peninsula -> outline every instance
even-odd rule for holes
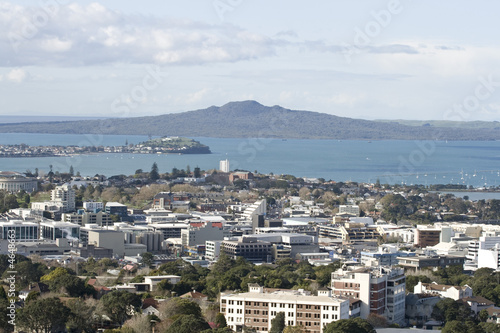
[[[209,147],[195,140],[182,137],[163,137],[149,140],[135,145],[131,144],[122,146],[77,146],[73,145],[67,146],[54,145],[50,146],[30,146],[25,144],[11,145],[0,145],[0,157],[41,157],[68,156],[81,154],[102,153],[123,153],[146,154],[210,154],[211,152]]]

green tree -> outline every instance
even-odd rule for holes
[[[142,263],[147,267],[151,267],[153,263],[154,255],[150,252],[146,252],[141,254],[142,259]]]
[[[88,333],[94,332],[93,326],[95,319],[95,314],[94,314],[96,307],[92,305],[88,304],[84,300],[80,299],[75,299],[68,301],[67,305],[70,310],[70,314],[67,322],[67,326],[68,330],[72,333],[79,333],[83,332]]]
[[[284,330],[283,329],[283,333],[306,333],[306,331],[304,327],[302,326],[286,326]]]
[[[47,267],[43,264],[39,263],[34,263],[30,260],[26,261],[18,262],[15,266],[15,271],[17,271],[16,280],[16,284],[18,284],[20,288],[24,288],[30,283],[38,282],[45,273],[47,271]],[[4,275],[5,278],[5,272]]]
[[[152,166],[151,170],[149,174],[149,179],[153,181],[155,181],[159,179],[160,177],[158,170],[158,166],[156,162],[154,162]]]
[[[196,178],[200,178],[201,176],[201,169],[199,167],[195,167],[194,170],[194,177]]]
[[[489,317],[488,311],[485,309],[481,310],[478,314],[478,319],[482,322],[486,322]]]
[[[86,295],[92,295],[95,290],[92,286],[87,286],[83,280],[76,276],[68,274],[64,274],[53,278],[49,281],[50,290],[54,292],[63,292],[67,293],[71,297],[78,297]]]
[[[197,333],[210,328],[209,324],[200,316],[193,315],[192,313],[188,315],[182,315],[177,318],[165,332],[166,333]]]
[[[443,333],[468,333],[468,329],[467,325],[463,322],[458,320],[451,320],[446,323],[441,331]]]
[[[218,313],[215,318],[215,324],[217,328],[223,328],[227,326],[227,322],[225,318],[224,314],[220,313]]]
[[[41,281],[49,283],[56,278],[66,275],[70,275],[70,271],[67,269],[62,267],[58,267],[56,268],[48,273],[48,274],[44,275],[40,278],[40,282]]]
[[[202,317],[201,307],[195,302],[188,299],[178,298],[172,298],[167,301],[163,303],[161,311],[163,317],[168,318],[176,317],[180,315],[193,315],[197,317]]]
[[[500,333],[500,325],[491,322],[485,323],[487,322],[483,322],[478,325],[483,329],[483,331],[486,333]]]
[[[454,300],[449,298],[446,298],[439,301],[434,307],[432,312],[432,316],[435,320],[439,321],[444,322],[459,320],[464,320],[471,319],[472,313],[469,306],[467,306],[461,303],[460,304]]]
[[[360,318],[355,318],[353,319],[343,319],[329,323],[325,328],[323,332],[326,333],[376,333],[376,332],[372,325],[365,320]]]
[[[406,290],[409,294],[414,292],[414,288],[418,283],[419,281],[423,283],[431,283],[432,281],[428,276],[422,275],[407,275],[406,278]]]
[[[283,312],[278,312],[275,317],[271,320],[271,326],[270,333],[282,333],[285,327],[285,313]]]
[[[17,318],[17,322],[19,326],[35,333],[49,333],[54,331],[63,330],[71,311],[56,297],[52,298],[46,298],[35,300],[26,304],[24,308],[19,310],[19,314]]]
[[[135,312],[139,310],[141,305],[142,305],[142,301],[139,295],[131,293],[124,291],[120,291],[116,290],[101,297],[101,301],[106,313],[112,320],[120,325],[123,325],[124,321]]]

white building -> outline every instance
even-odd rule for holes
[[[0,190],[4,190],[8,192],[17,192],[23,190],[29,193],[36,191],[38,186],[38,182],[36,178],[27,177],[23,174],[17,172],[7,171],[0,171]]]
[[[415,284],[414,290],[414,294],[430,294],[442,297],[450,298],[456,300],[471,297],[473,296],[473,291],[468,285],[462,286],[440,285],[434,282],[432,283],[422,283],[420,280],[416,286]]]
[[[219,170],[223,172],[228,173],[230,171],[230,167],[229,160],[227,159],[223,160],[221,160],[219,164]]]
[[[404,324],[405,314],[405,292],[406,280],[403,268],[397,268],[379,267],[375,268],[361,267],[351,267],[344,269],[340,269],[332,274],[332,293],[338,295],[361,300],[361,318],[367,319],[370,313],[385,316],[390,323]]]
[[[241,215],[242,218],[246,220],[251,221],[254,215],[266,215],[267,210],[267,206],[266,199],[262,199],[255,202],[245,209]]]
[[[92,212],[97,210],[101,210],[105,207],[104,206],[103,202],[95,202],[91,201],[89,202],[83,202],[83,208],[87,211]]]
[[[166,280],[173,285],[177,284],[180,280],[181,278],[180,276],[172,275],[162,275],[158,276],[145,276],[144,279],[144,283],[149,284],[150,288],[150,291],[155,291],[156,289],[157,284],[162,281]]]
[[[258,332],[268,332],[271,327],[271,320],[280,312],[285,313],[285,326],[302,326],[312,333],[320,333],[327,324],[340,319],[349,319],[349,300],[341,297],[332,296],[330,292],[323,293],[319,296],[314,296],[303,290],[290,290],[268,291],[264,288],[254,284],[250,284],[248,293],[231,293],[221,294],[221,311],[225,316],[228,327],[238,332],[245,326],[253,328]]]
[[[360,214],[360,211],[359,206],[355,205],[339,205],[339,214],[351,214],[357,216],[361,215]]]
[[[477,268],[491,268],[497,271],[500,271],[500,244],[496,244],[495,247],[488,249],[479,249],[478,251],[477,264],[478,262]]]
[[[75,210],[75,190],[70,187],[71,186],[65,185],[58,186],[53,190],[51,192],[51,201],[55,203],[61,203],[63,208],[62,212],[70,212]]]
[[[498,270],[500,266],[498,258],[500,258],[498,252],[497,245],[500,244],[500,236],[497,236],[493,233],[487,233],[486,235],[482,236],[476,241],[470,241],[468,248],[467,259],[477,263],[477,268],[489,267]]]
[[[186,247],[192,247],[200,245],[204,245],[206,241],[213,240],[223,240],[225,236],[229,236],[229,233],[224,231],[223,228],[222,223],[205,222],[202,226],[195,226],[189,225],[187,229],[181,230],[182,245]]]
[[[70,240],[78,240],[80,233],[80,226],[77,224],[67,222],[45,221],[40,223],[40,238],[47,240],[52,240],[54,241],[59,238],[66,238]]]
[[[220,250],[222,242],[222,240],[216,240],[214,241],[206,241],[205,244],[206,245],[205,250],[205,258],[210,261],[217,261],[219,258],[220,254]]]

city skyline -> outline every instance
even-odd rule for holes
[[[280,105],[286,108],[321,112],[345,117],[369,119],[471,120],[500,121],[500,74],[497,66],[500,53],[495,34],[499,24],[494,16],[500,5],[492,2],[443,1],[439,2],[401,0],[397,1],[319,2],[313,5],[295,1],[277,1],[273,2],[233,0],[195,1],[187,3],[176,1],[135,3],[130,1],[85,1],[75,2],[55,0],[47,2],[0,1],[0,86],[2,104],[0,115],[60,115],[126,117],[174,113],[223,105],[230,101],[255,100],[265,105]]]

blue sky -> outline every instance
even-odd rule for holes
[[[316,111],[354,118],[377,119],[500,120],[500,47],[498,40],[500,3],[496,1],[432,1],[428,0],[352,1],[272,1],[250,0],[130,1],[126,0],[90,1],[45,0],[41,1],[0,1],[0,115],[65,115],[122,117],[154,115],[200,109],[233,101],[253,99],[265,105],[280,105],[291,109]]]

